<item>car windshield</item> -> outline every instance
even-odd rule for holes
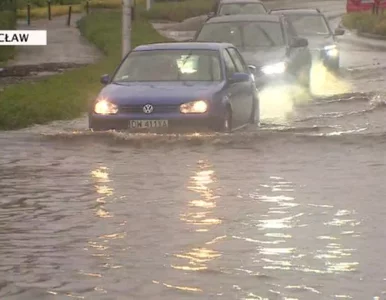
[[[330,31],[328,25],[325,20],[321,15],[290,15],[286,17],[291,23],[298,34],[298,35],[302,36],[325,35],[329,35]]]
[[[222,74],[218,51],[212,50],[163,50],[135,51],[128,55],[117,71],[112,82],[133,82],[166,81],[222,81]]]
[[[228,4],[223,4],[220,6],[219,15],[226,15],[245,14],[265,14],[267,13],[265,7],[260,3],[232,3]]]
[[[205,24],[197,37],[197,41],[216,42],[223,42],[230,43],[241,49],[265,47],[272,47],[283,46],[285,42],[281,26],[279,22],[272,22],[260,21],[258,22],[245,22],[211,23]]]

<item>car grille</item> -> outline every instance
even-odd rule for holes
[[[153,105],[154,109],[153,109],[152,113],[168,113],[179,112],[179,105]],[[123,106],[119,106],[119,111],[123,113],[139,113],[144,114],[143,109],[144,105],[121,105]]]

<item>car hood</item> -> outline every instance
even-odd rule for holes
[[[244,51],[240,51],[245,60],[247,64],[254,65],[258,67],[272,63],[283,61],[286,57],[286,48],[284,47],[279,47],[275,48],[257,48],[253,50]]]
[[[303,36],[308,40],[309,46],[308,46],[311,50],[314,49],[318,49],[322,48],[326,46],[335,44],[335,41],[332,35],[325,35],[327,36],[322,35],[320,36]]]
[[[215,82],[177,82],[179,83],[173,82],[153,82],[143,83],[134,82],[128,83],[117,84],[113,83],[108,85],[103,88],[98,97],[106,98],[118,105],[127,104],[144,104],[148,103],[155,104],[159,103],[166,104],[180,104],[189,101],[201,99],[211,100],[211,99],[215,93],[221,90],[223,83]]]

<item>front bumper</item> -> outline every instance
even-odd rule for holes
[[[149,115],[141,114],[128,114],[106,115],[100,115],[93,113],[89,113],[89,127],[95,131],[104,131],[111,130],[141,132],[178,132],[214,130],[220,121],[219,117],[209,115],[208,113],[198,114],[189,114],[185,115],[177,114],[153,114]],[[151,128],[130,128],[129,125],[131,120],[135,121],[136,120],[168,120],[168,126],[160,128],[159,127]]]

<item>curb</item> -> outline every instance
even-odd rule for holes
[[[371,41],[381,41],[379,40],[367,38],[362,37],[354,33],[355,35],[352,37],[345,36],[343,39],[339,39],[338,42],[339,43],[353,45],[364,47],[371,47],[371,49],[376,50],[382,51],[386,51],[386,43],[383,45],[376,45],[370,42]],[[366,39],[369,41],[359,40],[358,40],[358,38]]]
[[[376,40],[381,40],[386,41],[386,36],[377,34],[368,33],[357,31],[356,34],[357,36],[362,37],[369,39]]]

